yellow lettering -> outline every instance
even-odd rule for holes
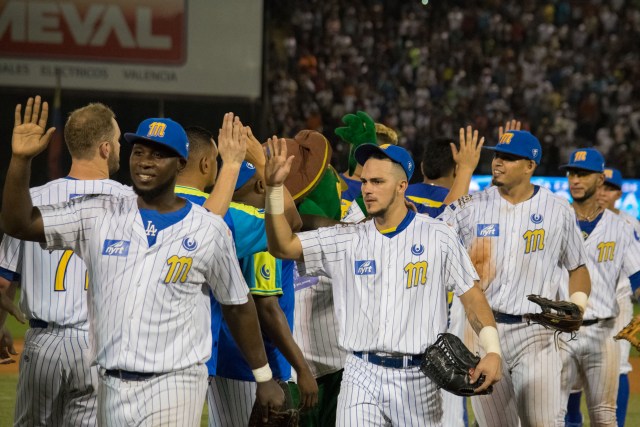
[[[499,144],[510,144],[513,134],[511,133],[505,133],[500,137]]]
[[[427,277],[428,263],[425,261],[420,261],[415,263],[409,263],[405,266],[404,270],[407,275],[407,280],[406,285],[407,289],[409,289],[420,284],[425,285],[427,281]]]
[[[587,152],[585,151],[579,151],[574,154],[574,161],[584,161],[586,160]]]
[[[192,264],[192,258],[188,257],[179,257],[175,255],[166,260],[170,268],[165,278],[164,283],[177,283],[178,279],[182,284],[186,281],[189,270],[190,271]]]
[[[614,257],[615,247],[615,242],[601,242],[596,246],[599,251],[598,258],[598,262],[613,261]]]
[[[540,250],[544,250],[545,229],[537,229],[535,230],[528,230],[522,235],[526,242],[525,253],[526,254]]]
[[[57,266],[54,281],[54,291],[59,292],[66,291],[65,281],[66,277],[66,272],[71,258],[75,253],[71,250],[65,250]],[[88,271],[85,271],[85,282],[84,289],[87,290],[88,288]]]
[[[157,122],[152,122],[149,126],[149,130],[147,136],[150,137],[164,137],[165,129],[166,129],[166,125],[165,123]]]

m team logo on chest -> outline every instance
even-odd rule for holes
[[[118,240],[108,240],[108,239],[104,241],[102,255],[113,256],[127,256],[130,244],[130,241]]]
[[[477,227],[477,237],[490,237],[499,236],[499,224],[478,224]]]
[[[355,275],[376,275],[376,267],[375,260],[359,260],[361,261],[355,260]]]

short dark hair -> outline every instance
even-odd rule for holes
[[[200,156],[207,152],[211,151],[211,141],[213,138],[213,134],[205,128],[198,126],[190,126],[185,129],[186,134],[189,141],[189,155],[191,158],[191,155]]]
[[[456,165],[451,150],[450,143],[458,144],[453,138],[447,137],[440,137],[431,140],[425,143],[421,163],[422,172],[427,179],[433,180],[441,178],[449,174],[454,170]]]

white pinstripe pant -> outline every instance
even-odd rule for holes
[[[165,426],[198,427],[200,423],[207,385],[207,370],[205,364],[200,364],[182,370],[167,373],[146,380],[136,381],[128,381],[105,375],[100,375],[98,395],[98,421],[100,426],[143,426],[148,427]]]
[[[471,398],[474,414],[480,426],[498,426],[502,427],[553,426],[560,409],[560,381],[562,364],[560,353],[556,348],[554,343],[553,332],[535,324],[529,326],[525,323],[511,324],[497,323],[503,354],[503,375],[501,380],[495,384],[493,393],[489,395],[475,396]],[[468,324],[465,336],[465,343],[473,353],[485,354],[479,345],[477,336]]]
[[[441,426],[442,412],[442,401],[441,396],[434,383],[430,380],[416,367],[404,369],[397,369],[381,367],[365,361],[353,355],[348,355],[346,362],[338,400],[336,425],[341,427],[354,426]]]
[[[208,411],[209,415],[208,424],[209,427],[226,427],[247,426],[256,396],[257,382],[236,380],[219,377],[209,377],[209,385],[207,393]]]
[[[576,339],[566,342],[561,342],[561,352],[563,361],[562,378],[562,407],[558,417],[558,425],[564,425],[564,419],[569,393],[579,377],[584,390],[591,423],[595,426],[617,426],[616,417],[617,397],[620,368],[620,346],[613,340],[615,319],[608,321],[581,327],[577,334]]]
[[[77,329],[51,326],[47,328],[30,328],[25,335],[25,346],[20,358],[19,376],[15,412],[15,426],[95,426],[96,422],[98,371],[96,367],[91,367],[88,357],[89,346],[88,333]]]

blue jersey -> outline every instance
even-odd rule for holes
[[[347,177],[343,174],[340,174],[340,177],[344,180],[347,185],[347,189],[341,193],[341,217],[345,216],[354,200],[361,196],[361,188],[362,184],[361,181],[352,179]]]
[[[238,258],[250,257],[252,254],[266,250],[266,234],[264,220],[264,212],[255,208],[232,202],[223,219],[232,232]],[[223,319],[220,305],[210,293],[211,305],[211,326],[213,343],[211,357],[207,362],[208,373],[212,376],[216,374],[216,368],[217,364],[220,330]],[[201,205],[207,200],[208,194],[191,187],[175,186],[175,193],[192,202]]]
[[[449,192],[449,189],[440,186],[423,183],[410,184],[405,192],[405,196],[415,204],[419,204],[434,208],[440,208]]]
[[[293,329],[294,298],[293,275],[294,261],[276,259],[267,252],[263,252],[240,260],[241,269],[253,296],[279,296],[279,304],[287,319],[290,329]],[[224,320],[220,335],[219,355],[216,375],[221,377],[245,381],[255,381],[250,367],[242,356]],[[273,373],[274,378],[286,381],[291,377],[291,366],[269,338],[263,333],[263,338],[268,361]]]

